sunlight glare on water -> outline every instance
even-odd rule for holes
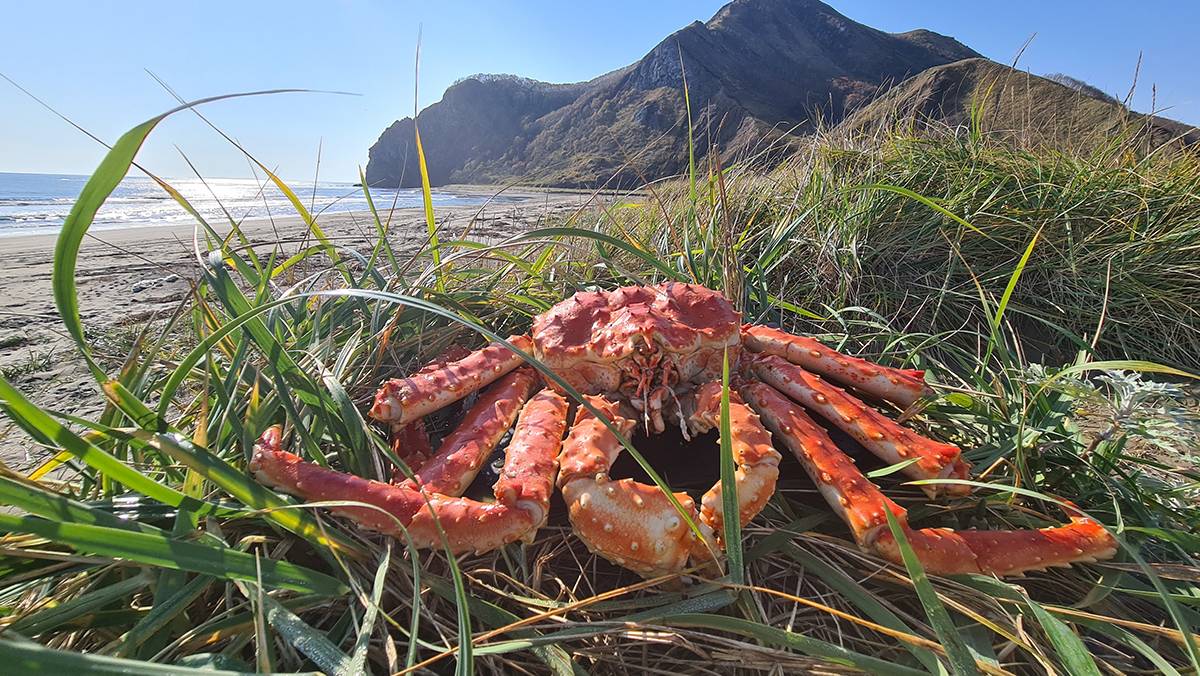
[[[0,173],[0,236],[54,233],[60,228],[87,180],[87,176],[13,173]],[[265,180],[219,178],[202,180],[192,178],[167,180],[212,224],[227,222],[225,211],[235,220],[295,216],[296,212],[286,197]],[[147,176],[128,176],[115,190],[98,213],[92,227],[100,229],[178,224],[190,221],[192,217]],[[368,206],[362,188],[351,183],[317,182],[315,190],[312,181],[288,183],[312,213],[367,210]],[[421,207],[421,191],[414,189],[397,190],[373,188],[371,194],[377,208],[383,212],[395,202],[397,208]],[[435,206],[468,206],[481,204],[488,198],[484,195],[463,195],[436,190],[432,195]]]

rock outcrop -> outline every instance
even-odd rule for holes
[[[923,29],[894,35],[854,22],[817,0],[734,0],[706,22],[696,22],[667,37],[638,62],[585,83],[557,85],[510,76],[471,76],[447,89],[442,100],[420,112],[418,122],[432,183],[506,182],[581,187],[634,184],[681,172],[687,165],[687,108],[684,102],[685,73],[698,153],[716,147],[725,160],[787,152],[790,142],[823,124],[836,123],[889,87],[927,69],[979,55],[953,39]],[[412,187],[420,184],[411,117],[393,123],[372,146],[366,176],[370,185]]]

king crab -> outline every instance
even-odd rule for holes
[[[696,285],[671,283],[575,294],[534,319],[531,334],[510,337],[510,344],[539,360],[587,399],[592,408],[578,406],[568,433],[568,401],[557,382],[544,383],[520,355],[498,342],[468,354],[449,354],[408,378],[387,381],[376,395],[370,417],[393,426],[394,448],[414,474],[385,483],[328,470],[282,450],[280,427],[268,428],[257,444],[249,467],[259,481],[307,500],[357,501],[371,506],[333,509],[372,530],[410,538],[417,547],[437,547],[444,536],[452,552],[485,552],[519,539],[530,541],[547,519],[554,484],[562,491],[574,531],[596,554],[647,577],[681,570],[690,561],[707,564],[722,545],[723,515],[720,482],[701,497],[699,509],[686,492],[673,495],[698,528],[691,528],[667,495],[656,487],[608,475],[622,447],[613,427],[627,437],[639,424],[648,435],[678,424],[687,437],[719,426],[724,360],[734,375],[729,396],[730,431],[740,522],[744,525],[756,516],[774,491],[781,456],[771,443],[778,440],[797,457],[834,511],[847,523],[860,547],[895,562],[902,561],[884,510],[892,512],[924,567],[934,573],[1018,574],[1028,570],[1108,558],[1115,553],[1115,541],[1102,525],[1075,511],[1065,527],[993,531],[910,528],[903,508],[886,497],[808,414],[820,415],[890,465],[911,461],[900,470],[913,479],[965,479],[970,469],[956,446],[926,438],[900,426],[857,396],[907,407],[931,393],[919,371],[888,368],[839,353],[814,340],[762,325],[741,325],[739,312],[718,292]],[[430,452],[422,417],[482,389],[482,393],[435,454]],[[515,420],[493,503],[460,497]],[[922,484],[928,496],[964,493],[964,484]]]

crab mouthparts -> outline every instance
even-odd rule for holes
[[[671,405],[670,412],[677,413],[680,420],[684,417],[675,389],[679,381],[679,370],[675,360],[666,355],[648,340],[624,363],[620,392],[634,409],[641,413],[646,434],[662,433],[667,428],[663,416],[664,405]],[[688,438],[688,430],[683,425],[684,436]]]

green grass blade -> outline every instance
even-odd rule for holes
[[[364,455],[368,448],[367,425],[354,402],[334,372],[322,364],[320,378],[338,410],[338,414],[346,431],[344,442],[338,449],[344,459],[349,456],[351,462],[347,463],[346,470],[365,476],[368,470],[368,462]]]
[[[165,118],[177,112],[210,102],[239,97],[298,91],[294,89],[276,89],[212,97],[185,103],[153,118],[129,130],[118,139],[89,178],[65,220],[56,243],[52,273],[52,286],[55,303],[65,327],[86,361],[89,369],[98,380],[105,380],[105,374],[92,356],[90,347],[86,339],[80,315],[75,275],[79,252],[83,239],[97,212],[129,171],[139,150],[152,130]]]
[[[447,542],[447,557],[451,570],[453,587],[455,598],[458,635],[458,650],[456,656],[456,673],[460,676],[469,676],[473,673],[474,663],[470,608],[468,601],[469,597],[465,590],[462,575],[455,556],[448,551],[449,546]],[[444,533],[440,533],[444,543],[445,539]]]
[[[1200,674],[1200,646],[1198,646],[1185,610],[1167,589],[1160,576],[1156,574],[1137,550],[1128,546],[1122,539],[1118,538],[1120,545],[1141,568],[1150,580],[1161,601],[1182,635],[1184,648],[1190,661],[1193,670]]]
[[[432,262],[435,271],[436,287],[439,292],[445,292],[445,278],[447,271],[442,269],[442,260],[431,194],[431,189],[425,155],[415,116],[413,122],[419,169],[421,180],[423,207]]]
[[[4,379],[0,377],[0,406],[11,419],[35,438],[64,449],[106,477],[144,495],[169,505],[176,506],[188,502],[201,512],[212,511],[212,506],[199,509],[204,505],[177,490],[156,482],[119,460],[109,453],[82,439],[30,402]]]
[[[960,636],[948,613],[938,597],[923,568],[898,521],[889,509],[884,509],[892,534],[900,550],[905,565],[918,596],[934,630],[946,651],[952,672],[961,675],[979,674],[974,658]]]
[[[771,626],[733,617],[705,614],[682,614],[664,618],[663,623],[670,626],[706,628],[743,635],[770,644],[798,651],[805,654],[827,660],[832,663],[856,668],[872,674],[903,676],[913,676],[924,672],[852,651],[837,645]]]
[[[308,229],[317,240],[334,267],[339,270],[346,282],[351,282],[352,278],[349,271],[345,266],[335,247],[316,220],[293,190],[281,179],[259,161],[251,157],[250,159],[266,174],[268,178],[287,199],[304,221]]]
[[[876,622],[891,629],[910,634],[915,633],[901,618],[879,601],[878,597],[844,572],[830,565],[793,543],[789,542],[783,548],[787,555],[842,595]],[[930,673],[938,673],[940,666],[937,655],[929,649],[905,644],[905,648],[915,656]]]
[[[726,588],[647,610],[620,617],[604,623],[586,623],[582,626],[559,630],[538,637],[499,642],[479,647],[474,653],[478,655],[491,655],[531,649],[537,646],[556,645],[565,641],[591,637],[611,632],[613,626],[623,629],[642,624],[662,624],[668,618],[694,613],[707,613],[727,606],[735,601],[734,595]]]
[[[28,484],[0,475],[0,504],[15,507],[35,515],[58,521],[87,524],[157,534],[166,534],[163,530],[136,520],[120,518],[108,512],[90,507],[82,503]]]
[[[1057,380],[1091,371],[1116,370],[1125,370],[1143,373],[1154,373],[1192,379],[1200,380],[1200,375],[1172,367],[1142,360],[1107,360],[1092,362],[1082,363],[1069,366],[1059,371],[1052,376],[1051,381]]]
[[[257,596],[266,608],[266,618],[274,630],[297,650],[313,661],[325,673],[344,673],[350,665],[350,658],[328,639],[325,633],[315,629],[305,622],[301,618],[266,593]],[[354,673],[366,673],[361,671]]]
[[[637,257],[648,264],[668,279],[676,281],[688,281],[687,277],[672,269],[651,253],[629,243],[602,232],[572,227],[549,227],[528,231],[511,239],[512,242],[534,240],[551,237],[576,237],[594,240],[598,243],[614,247]]]
[[[784,549],[795,537],[808,531],[832,517],[830,512],[815,512],[798,518],[776,529],[771,533],[758,539],[753,546],[745,555],[745,562],[752,563],[759,560],[765,556]]]
[[[723,357],[722,388],[720,406],[720,481],[722,496],[723,524],[725,553],[728,563],[728,573],[732,582],[739,585],[745,583],[744,558],[736,480],[736,464],[733,456],[731,434],[729,389],[729,359],[727,350]]]
[[[690,100],[690,94],[687,82],[682,52],[680,48],[679,54],[682,90],[685,105],[687,130],[688,170],[688,194],[689,204],[687,212],[687,216],[682,228],[683,238],[683,249],[688,265],[688,269],[694,282],[701,282],[691,240],[693,230],[697,224],[697,215],[698,198],[696,174],[694,128]]]
[[[221,327],[206,336],[181,360],[162,386],[157,415],[161,418],[165,417],[175,394],[198,364],[208,357],[218,344],[228,336],[251,321],[261,321],[262,316],[274,309],[298,301],[299,297],[287,297],[261,304],[221,325]]]
[[[1034,234],[1010,276],[994,314],[991,319],[991,333],[985,355],[981,360],[981,364],[988,364],[995,348],[1000,339],[999,329],[1013,293],[1039,238],[1041,232],[1040,230]]]
[[[296,508],[207,450],[194,444],[182,436],[173,434],[158,434],[136,430],[133,435],[147,444],[188,467],[202,477],[216,485],[251,509],[263,511],[264,518],[269,520],[322,548],[333,548],[356,557],[361,557],[363,553],[346,539],[321,527],[312,516]]]
[[[1180,672],[1155,649],[1133,633],[1115,624],[1093,620],[1080,618],[1075,621],[1094,631],[1131,647],[1149,661],[1163,676],[1180,676]]]
[[[870,479],[874,479],[890,475],[900,471],[919,460],[919,458],[912,458],[881,468],[868,472],[864,475]]]
[[[258,582],[256,559],[251,555],[231,549],[172,539],[164,535],[73,523],[57,523],[36,517],[0,514],[0,532],[36,535],[72,547],[81,552],[123,559],[146,565],[206,574],[223,579],[234,579],[252,582]],[[347,587],[332,577],[297,565],[281,561],[265,560],[262,564],[262,581],[273,587],[334,596],[346,593]]]
[[[520,620],[518,616],[499,606],[474,596],[468,596],[467,600],[472,616],[494,628],[510,625]],[[572,676],[576,671],[569,654],[562,647],[552,644],[530,647],[531,652],[538,656],[556,676]],[[447,601],[457,602],[453,585],[442,578],[426,575],[424,579],[433,592]],[[534,629],[523,628],[514,630],[509,634],[519,638],[526,637],[537,638],[541,637],[541,633]]]
[[[169,427],[166,421],[150,409],[118,380],[110,380],[103,383],[101,387],[107,398],[124,413],[140,428],[160,432],[167,432]]]
[[[392,549],[390,541],[386,546],[375,576],[373,590],[370,598],[366,600],[366,606],[361,624],[358,631],[358,636],[345,670],[342,673],[352,676],[366,672],[366,661],[370,640],[378,614],[386,579],[390,564]]]
[[[1100,671],[1080,637],[1061,621],[1054,617],[1039,604],[1026,596],[1026,602],[1054,647],[1060,660],[1070,674],[1082,676],[1100,676]]]
[[[909,189],[894,185],[877,183],[867,185],[855,186],[847,189],[851,191],[865,191],[880,190],[894,193],[908,198],[920,203],[973,232],[988,239],[992,238],[978,228],[939,204],[935,201],[927,197]]]
[[[0,662],[14,673],[27,674],[94,674],[104,676],[127,676],[131,674],[141,674],[147,676],[173,676],[183,674],[201,676],[227,676],[248,675],[247,672],[226,671],[161,664],[85,653],[51,649],[37,644],[0,639]]]
[[[992,321],[992,331],[996,332],[999,328],[1006,310],[1016,286],[1029,260],[1041,234],[1040,229],[1031,239],[1014,269],[1004,290]]]
[[[381,219],[371,193],[363,171],[360,165],[359,172],[359,180],[368,209],[376,226],[376,233],[378,237],[377,243],[372,252],[370,267],[374,267],[374,262],[378,257],[381,251],[386,253],[393,274],[399,277],[401,267],[394,250],[388,237],[388,228],[390,221],[386,225]]]
[[[431,187],[425,154],[419,131],[418,122],[419,115],[417,107],[419,84],[420,60],[420,35],[419,33],[414,61],[414,109],[412,118],[414,131],[414,140],[417,153],[418,166],[421,182],[423,211],[426,221],[427,233],[436,281],[436,291],[445,292],[445,276],[447,271],[442,269],[442,261],[431,195]]]
[[[213,577],[198,574],[168,597],[160,599],[156,597],[155,602],[150,611],[116,641],[116,657],[127,657],[135,653],[145,643],[187,610],[190,605],[205,592],[213,582]]]
[[[150,584],[151,577],[142,573],[124,580],[103,586],[57,605],[46,608],[20,618],[5,629],[24,635],[34,636],[51,631],[82,616],[97,612],[110,604],[136,592]]]
[[[271,369],[285,379],[296,396],[306,403],[319,407],[326,405],[321,396],[321,388],[312,381],[261,317],[261,306],[255,306],[246,296],[230,276],[224,265],[205,267],[206,278],[228,312],[236,318],[246,314],[254,315],[244,328],[257,347],[267,358]]]
[[[410,668],[416,663],[421,620],[422,600],[420,594],[413,594],[412,599],[408,633],[409,643],[405,658],[405,667]],[[411,576],[413,589],[420,589],[422,582],[422,564],[409,537],[408,547],[410,552]]]

